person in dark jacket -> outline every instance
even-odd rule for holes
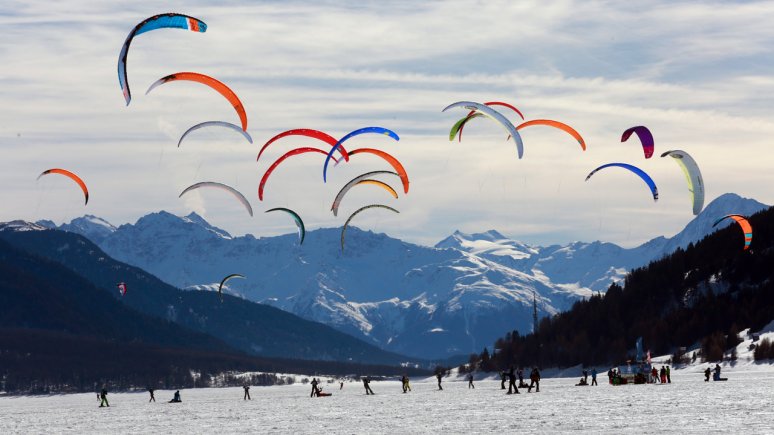
[[[505,390],[505,384],[507,375],[505,371],[501,371],[501,389]]]
[[[438,388],[439,390],[443,390],[441,383],[442,382],[443,374],[443,373],[439,371],[436,375],[438,384]]]
[[[530,378],[531,382],[529,387],[528,388],[528,392],[531,392],[532,386],[536,387],[536,392],[539,392],[539,383],[541,378],[540,375],[539,371],[537,367],[534,367],[530,375]]]
[[[667,383],[671,383],[671,371],[670,366],[666,366],[666,373]]]
[[[508,373],[509,383],[508,390],[507,394],[513,394],[514,390],[515,390],[515,394],[520,394],[516,385],[516,377],[515,370],[513,366],[511,366],[509,371]]]
[[[471,389],[475,389],[475,387],[473,383],[474,378],[472,373],[469,373],[467,378],[468,382],[468,388]]]
[[[526,388],[527,386],[524,381],[524,375],[523,368],[520,367],[517,372],[517,374],[519,381],[519,388]]]
[[[314,379],[311,381],[312,390],[310,396],[311,397],[313,397],[317,395],[319,391],[317,387],[318,383],[318,381],[316,378],[312,378]]]
[[[372,395],[376,394],[371,390],[369,383],[370,385],[370,378],[366,377],[363,377],[362,379],[366,392],[367,395]]]
[[[243,400],[251,400],[250,393],[249,394],[250,386],[248,385],[244,385],[243,387],[244,391],[244,395]]]
[[[598,386],[597,381],[597,371],[595,367],[591,369],[592,381],[591,385],[594,386]]]
[[[110,407],[107,398],[108,391],[104,386],[101,391],[99,396],[100,398],[100,407]]]
[[[708,382],[711,374],[711,369],[708,367],[707,367],[704,372],[705,376],[705,382]]]
[[[154,389],[149,387],[148,390],[148,391],[150,395],[149,403],[151,402],[155,402],[156,400],[155,401]]]
[[[168,403],[180,403],[182,402],[179,390],[177,390],[174,394],[173,399]]]

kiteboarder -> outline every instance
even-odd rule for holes
[[[99,395],[100,399],[100,407],[110,407],[109,402],[108,404],[107,396],[108,392],[105,387],[103,387]]]
[[[467,378],[468,382],[468,388],[471,389],[475,389],[475,387],[473,383],[474,378],[472,373],[469,373]]]
[[[513,394],[513,390],[515,390],[515,394],[520,394],[518,390],[518,388],[515,383],[516,377],[515,370],[513,366],[511,366],[509,372],[508,371],[509,385],[507,394]]]
[[[244,391],[244,395],[243,400],[251,400],[250,393],[249,394],[250,386],[248,385],[244,385],[243,387]]]
[[[536,392],[539,392],[540,373],[537,367],[534,367],[531,372],[530,377],[531,382],[529,387],[528,388],[528,392],[531,392],[532,387],[535,386],[536,388]]]
[[[436,376],[438,384],[438,388],[439,390],[443,390],[441,383],[442,381],[443,376],[443,372],[442,371],[438,371],[436,374]]]
[[[314,379],[311,382],[312,390],[310,396],[311,397],[313,397],[317,395],[319,391],[318,390],[317,386],[319,382],[318,381],[316,378],[312,378]]]
[[[591,385],[594,386],[598,386],[597,379],[597,371],[595,367],[591,369],[592,381]]]
[[[363,384],[366,391],[366,395],[373,395],[375,394],[371,389],[369,385],[370,383],[370,379],[367,377],[362,377]]]
[[[150,395],[149,403],[151,402],[155,402],[154,389],[150,387],[147,388],[149,389],[147,389]]]
[[[180,403],[182,402],[179,390],[177,390],[174,394],[173,399],[168,403]]]
[[[705,378],[705,382],[708,382],[710,377],[711,371],[712,370],[708,367],[707,367],[704,372]]]

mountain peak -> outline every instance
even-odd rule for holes
[[[37,223],[29,222],[22,220],[15,220],[7,222],[0,222],[0,231],[8,231],[12,232],[23,231],[43,231],[49,229],[45,226]]]

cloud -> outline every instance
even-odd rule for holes
[[[8,2],[0,7],[0,21],[7,36],[0,41],[0,159],[7,167],[0,175],[1,220],[14,218],[68,220],[87,212],[65,185],[34,183],[35,176],[46,167],[67,167],[84,177],[93,193],[87,211],[119,224],[161,209],[184,215],[195,210],[231,233],[261,236],[296,231],[292,223],[261,211],[278,205],[298,210],[309,228],[342,225],[349,211],[375,201],[398,208],[400,216],[362,215],[355,224],[430,245],[457,229],[468,232],[494,229],[535,244],[597,239],[632,245],[659,235],[676,233],[692,218],[687,190],[679,168],[667,159],[644,160],[635,140],[620,144],[620,132],[633,125],[648,125],[655,134],[657,153],[676,148],[690,152],[703,168],[708,200],[730,190],[772,204],[769,170],[774,161],[769,139],[774,133],[771,103],[774,30],[767,22],[774,6],[771,2],[576,2],[365,2],[265,2],[247,5],[237,3],[175,2],[164,7],[202,18],[210,26],[205,34],[165,29],[137,36],[129,53],[129,78],[135,100],[126,108],[115,76],[118,51],[132,25],[158,10],[154,2],[71,2],[65,5],[46,2]],[[270,137],[289,128],[316,128],[337,136],[367,125],[381,125],[400,133],[400,143],[364,135],[352,141],[350,147],[379,147],[399,158],[409,172],[412,191],[396,200],[375,190],[351,191],[337,219],[330,214],[330,203],[343,183],[365,171],[389,168],[375,156],[360,156],[332,171],[330,183],[322,184],[322,156],[301,155],[284,162],[267,182],[265,202],[257,201],[257,182],[273,160],[292,147],[321,145],[310,138],[287,138],[278,142],[256,163],[257,150]],[[440,113],[447,104],[462,99],[507,101],[519,107],[528,119],[547,118],[569,123],[585,137],[589,150],[584,153],[563,133],[542,127],[523,131],[526,155],[521,161],[499,127],[484,119],[470,123],[462,143],[448,141],[448,129],[465,111]],[[229,131],[202,130],[177,149],[177,139],[190,125],[209,120],[237,121],[232,108],[219,94],[197,83],[173,83],[144,96],[145,87],[160,77],[178,71],[198,71],[220,79],[236,90],[246,107],[253,146]],[[655,205],[639,180],[612,173],[583,182],[589,170],[612,160],[639,165],[657,181],[662,199]],[[198,181],[222,181],[244,192],[257,212],[249,220],[238,205],[216,194],[176,196],[187,186]]]

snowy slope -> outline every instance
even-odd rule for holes
[[[492,231],[479,234],[455,233],[433,247],[420,246],[352,227],[348,232],[347,249],[343,254],[339,247],[340,228],[324,228],[308,232],[303,246],[299,246],[296,234],[258,239],[250,235],[235,238],[193,213],[183,218],[162,211],[142,217],[135,223],[116,227],[88,216],[61,228],[90,237],[113,258],[143,268],[176,287],[203,290],[213,290],[224,276],[233,273],[245,274],[248,279],[229,281],[229,292],[256,301],[268,303],[310,319],[320,321],[399,353],[431,358],[478,351],[508,330],[530,332],[532,325],[532,299],[534,290],[541,317],[569,308],[573,302],[597,291],[605,291],[611,282],[622,279],[628,270],[645,264],[708,234],[717,217],[730,213],[750,214],[767,206],[729,193],[716,199],[680,233],[669,239],[660,237],[632,250],[601,242],[576,242],[563,246],[530,246]]]

